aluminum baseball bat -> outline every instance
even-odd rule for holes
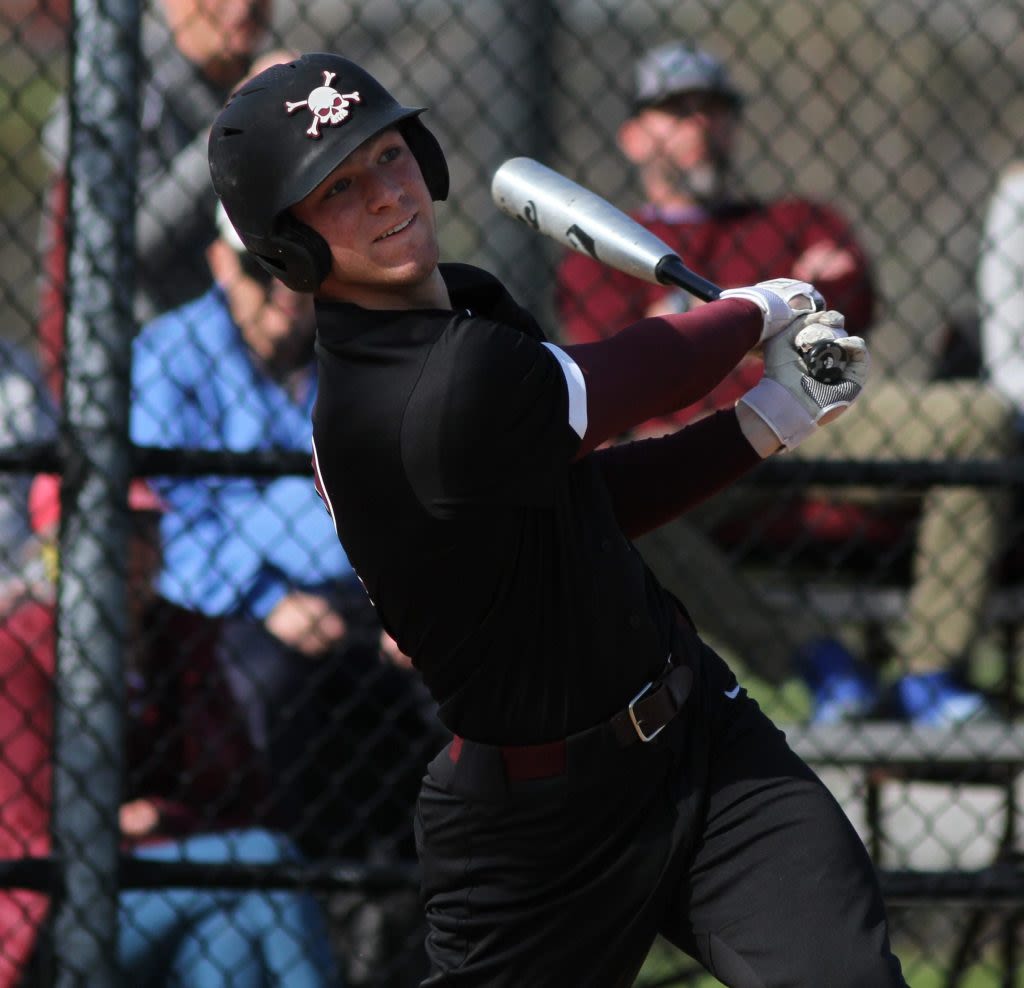
[[[721,289],[686,266],[680,257],[660,238],[605,199],[552,169],[529,157],[515,157],[505,161],[495,172],[491,187],[492,199],[503,212],[567,247],[632,276],[652,283],[677,286],[705,302],[720,298]],[[841,348],[830,343],[817,345],[805,358],[810,374],[825,383],[833,383],[842,376],[845,358]]]
[[[719,287],[690,270],[667,244],[625,213],[595,193],[531,158],[515,157],[504,162],[494,174],[491,190],[494,202],[502,211],[562,244],[623,272],[652,283],[676,286],[705,301],[716,300],[722,292]]]

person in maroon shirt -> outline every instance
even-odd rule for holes
[[[155,594],[152,583],[160,561],[158,520],[165,506],[148,485],[136,479],[128,492],[132,523],[127,562],[128,581],[124,797],[119,816],[125,852],[150,859],[271,864],[302,858],[289,838],[267,826],[270,779],[249,742],[244,719],[232,700],[215,657],[220,622],[169,603]],[[325,917],[316,899],[306,893],[171,888],[121,891],[119,959],[128,984],[186,983],[201,988],[253,985],[335,988],[339,981]],[[52,770],[53,694],[57,630],[54,600],[28,597],[0,622],[0,842],[0,858],[49,855]],[[48,897],[36,892],[3,889],[0,896],[0,988],[21,984],[49,910]],[[56,564],[54,537],[59,520],[59,480],[42,474],[32,484],[29,508],[33,527],[47,542],[47,555]]]
[[[699,311],[640,320],[604,342],[561,348],[495,277],[469,264],[441,263],[433,201],[448,196],[445,154],[414,108],[401,106],[364,68],[325,52],[270,69],[237,91],[211,128],[210,165],[215,188],[247,249],[289,287],[315,293],[320,384],[313,420],[314,478],[342,542],[388,632],[424,679],[453,738],[429,764],[417,805],[416,832],[431,965],[427,988],[624,987],[632,983],[659,932],[734,988],[789,984],[895,988],[905,983],[890,945],[884,904],[865,848],[835,800],[693,628],[679,602],[661,586],[630,542],[743,475],[764,457],[797,444],[850,407],[867,379],[868,351],[809,283],[785,278],[733,289]],[[660,439],[603,448],[610,437],[700,399],[758,344],[765,348],[766,376],[730,408]],[[850,358],[841,380],[829,385],[810,380],[802,357],[815,341],[834,342]]]
[[[913,566],[914,580],[906,616],[892,636],[896,679],[884,693],[873,670],[833,637],[834,621],[827,615],[770,604],[716,542],[713,533],[724,520],[753,519],[750,537],[756,539],[770,513],[780,514],[777,491],[735,493],[704,510],[693,512],[641,546],[659,572],[684,597],[699,627],[738,655],[746,656],[757,673],[777,684],[800,668],[813,694],[812,721],[823,722],[867,715],[894,715],[916,723],[940,725],[988,715],[987,704],[950,671],[965,657],[980,632],[1006,508],[1006,497],[993,488],[937,487],[924,492]],[[646,201],[635,216],[674,249],[695,271],[726,288],[780,276],[812,281],[830,307],[843,311],[848,332],[866,333],[877,308],[870,265],[849,224],[833,207],[799,198],[759,201],[736,195],[732,153],[743,100],[720,58],[682,42],[670,42],[648,51],[637,63],[635,105],[617,132],[619,148],[637,170]],[[791,455],[812,459],[997,459],[1010,452],[1010,409],[990,390],[968,380],[915,386],[900,380],[876,380],[841,429],[812,437]],[[602,339],[633,319],[699,304],[678,291],[640,281],[573,252],[558,267],[557,302],[563,341],[576,344]],[[658,435],[732,404],[761,378],[764,364],[755,350],[698,403],[641,424],[635,435]],[[807,510],[810,525],[823,508],[855,537],[867,520],[847,491],[837,501],[799,500],[785,510],[787,524]]]

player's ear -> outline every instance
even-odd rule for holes
[[[273,274],[295,292],[315,292],[330,272],[333,262],[330,248],[323,236],[307,225],[297,220],[288,212],[278,218],[273,237],[266,242],[273,248],[265,253],[257,252],[256,256],[266,270]]]
[[[300,222],[289,216],[289,220],[284,227],[285,236],[302,262],[302,266],[308,267],[313,282],[318,286],[330,272],[332,265],[332,256],[330,247],[322,235],[306,224]]]

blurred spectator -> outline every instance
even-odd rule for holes
[[[201,253],[215,236],[215,197],[209,181],[206,148],[209,125],[230,93],[250,70],[253,58],[267,40],[272,0],[160,0],[143,14],[138,165],[138,210],[136,224],[136,320],[139,325],[201,294],[212,283]],[[67,249],[68,191],[65,168],[69,139],[68,102],[61,97],[44,132],[43,147],[55,168],[42,225],[44,270],[39,327],[44,375],[55,396],[60,396],[64,338]]]
[[[1017,417],[1017,435],[1024,433],[1024,165],[1014,164],[1001,174],[987,206],[978,269],[978,289],[980,308],[980,339],[983,368],[992,385],[1013,404]]]
[[[314,701],[321,686],[318,661],[343,646],[350,630],[345,609],[360,616],[368,607],[363,590],[335,536],[332,523],[308,477],[201,477],[160,478],[153,483],[172,508],[163,518],[165,564],[159,580],[160,592],[177,604],[225,619],[224,655],[232,688],[248,715],[254,743],[269,752],[276,772],[294,772],[314,726],[299,711]],[[309,451],[316,380],[312,349],[315,331],[311,297],[288,291],[229,241],[234,233],[228,225],[206,252],[216,285],[199,298],[146,325],[134,343],[132,437],[140,445],[221,451]]]
[[[165,565],[158,582],[162,593],[177,604],[223,618],[222,659],[235,697],[247,713],[252,741],[269,756],[275,782],[274,796],[304,850],[312,853],[413,860],[412,811],[423,769],[440,742],[437,723],[419,680],[384,640],[373,608],[345,555],[309,475],[268,478],[158,477],[152,482],[172,508],[163,518]],[[221,233],[206,252],[216,285],[200,298],[153,321],[136,339],[134,347],[132,436],[139,445],[207,450],[311,452],[311,416],[316,394],[312,297],[292,292],[257,265],[219,209]],[[360,955],[379,949],[377,945],[360,945]]]
[[[0,339],[0,450],[55,441],[57,433],[56,410],[43,384],[38,364],[28,350],[10,340]],[[0,471],[0,613],[25,593],[32,593],[44,576],[42,569],[37,538],[30,530],[28,514],[28,496],[31,474]]]
[[[739,654],[759,657],[754,669],[776,682],[795,666],[803,671],[813,696],[812,719],[822,722],[881,713],[931,725],[959,721],[988,713],[986,703],[953,672],[976,640],[999,546],[1006,498],[986,488],[934,487],[924,493],[908,612],[891,637],[898,677],[884,693],[874,671],[830,635],[829,616],[794,610],[777,613],[741,574],[708,534],[726,505],[735,506],[734,516],[760,517],[775,498],[735,490],[717,498],[642,544],[651,556],[666,548],[671,558],[651,561],[669,583],[678,586],[699,627]],[[834,209],[798,198],[761,202],[738,195],[731,155],[743,100],[720,59],[709,53],[675,41],[649,51],[637,64],[635,106],[618,131],[619,149],[636,166],[647,201],[636,217],[671,246],[689,266],[725,289],[775,277],[794,277],[814,282],[830,306],[845,313],[848,332],[864,334],[873,316],[874,292],[868,262],[849,225]],[[972,380],[923,385],[874,379],[841,428],[821,433],[787,455],[807,459],[933,460],[1002,458],[1009,446],[1008,411],[998,397]],[[565,340],[574,344],[601,338],[627,322],[698,303],[684,295],[613,271],[580,254],[569,254],[559,269],[558,303]],[[649,423],[643,431],[653,435],[672,430],[714,409],[730,406],[762,376],[760,356],[754,354],[703,401],[668,419]]]
[[[160,564],[158,517],[164,506],[147,485],[136,479],[128,492],[132,521],[127,570],[126,729],[126,782],[120,820],[125,850],[141,858],[266,864],[300,860],[289,839],[251,824],[254,812],[264,799],[268,782],[218,672],[214,656],[218,622],[173,606],[153,593],[153,580]],[[291,892],[184,889],[124,891],[120,895],[120,958],[127,984],[186,984],[200,988],[227,986],[328,988],[339,984],[324,915],[312,895]],[[49,600],[27,600],[0,625],[0,720],[5,725],[0,762],[0,856],[48,855],[56,625],[52,593]],[[13,986],[29,961],[46,921],[48,901],[41,893],[0,892],[0,925],[4,930],[0,960],[0,987]],[[51,559],[56,560],[54,539],[59,519],[59,480],[43,474],[32,484],[31,505],[33,526],[50,541]]]
[[[983,373],[994,388],[1011,403],[1015,414],[1015,439],[1018,453],[1024,432],[1024,164],[1015,161],[999,175],[985,211],[977,274],[980,355]],[[1020,506],[1019,491],[1015,491],[1015,505]]]

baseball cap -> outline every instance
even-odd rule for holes
[[[34,478],[29,491],[28,507],[30,523],[33,531],[39,534],[55,529],[60,519],[60,477],[55,474],[39,474]],[[128,506],[132,512],[153,512],[162,513],[168,511],[168,505],[144,480],[136,478],[130,482],[128,494]]]
[[[742,103],[742,96],[730,79],[724,62],[715,55],[684,42],[669,42],[648,51],[637,62],[635,72],[635,91],[634,110],[638,111],[684,93],[713,93],[724,97],[737,109]]]

